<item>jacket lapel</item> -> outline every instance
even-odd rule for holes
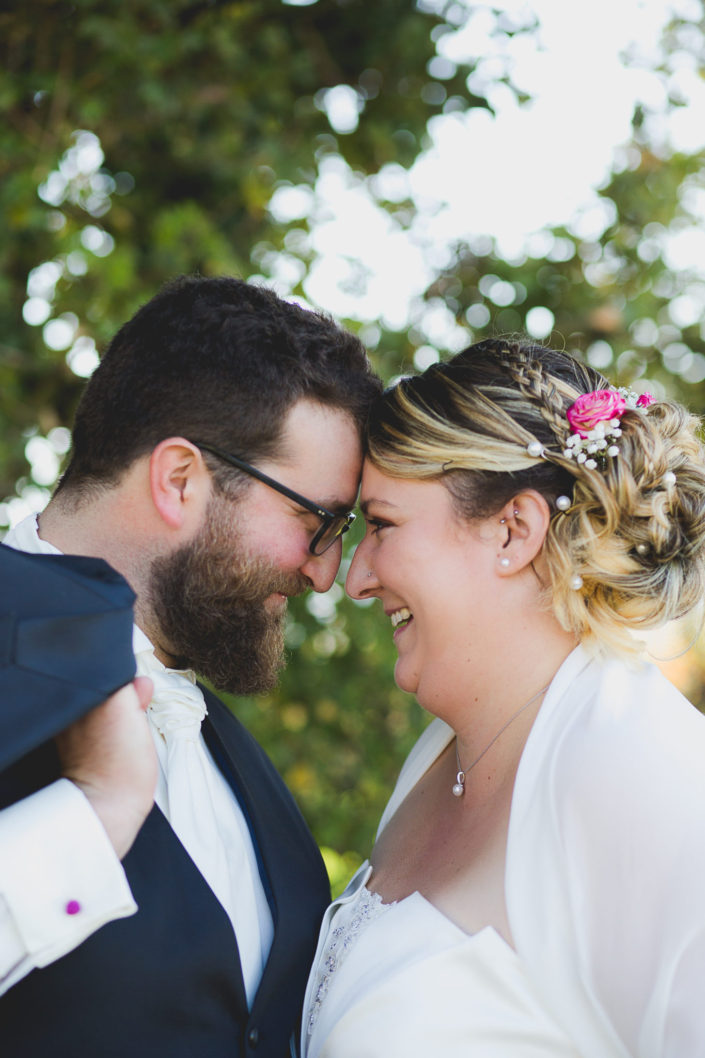
[[[282,989],[288,989],[295,1003],[301,1001],[323,911],[330,898],[327,875],[318,849],[291,795],[261,747],[219,699],[204,688],[209,713],[202,728],[205,740],[219,767],[232,787],[248,822],[265,890],[272,911],[274,930],[272,947],[252,1013],[272,1002],[282,1003]]]

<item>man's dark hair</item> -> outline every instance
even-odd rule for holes
[[[115,484],[134,460],[148,453],[165,437],[182,436],[226,449],[249,461],[276,456],[284,419],[296,401],[304,397],[349,413],[361,428],[369,405],[381,388],[360,341],[328,317],[284,301],[271,290],[229,277],[212,278],[184,276],[166,285],[117,332],[82,395],[76,414],[71,457],[58,489],[77,491]]]

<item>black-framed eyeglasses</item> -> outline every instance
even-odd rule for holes
[[[287,487],[240,458],[204,442],[193,440],[190,442],[201,450],[208,452],[255,478],[293,501],[301,507],[319,517],[322,523],[309,544],[309,551],[316,556],[322,555],[348,530],[355,518],[355,513],[336,514]]]

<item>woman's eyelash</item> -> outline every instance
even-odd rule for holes
[[[384,528],[388,527],[390,523],[381,519],[371,518],[373,517],[367,517],[367,524],[369,528],[372,532],[376,532]]]

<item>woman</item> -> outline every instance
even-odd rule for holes
[[[397,385],[378,400],[370,418],[361,499],[368,527],[351,565],[346,588],[355,599],[379,598],[390,619],[397,648],[396,682],[436,718],[411,753],[383,817],[373,853],[326,916],[307,996],[303,1040],[305,1058],[433,1058],[531,1056],[686,1058],[705,1055],[705,904],[705,720],[652,666],[640,661],[636,632],[687,613],[705,598],[705,462],[696,420],[677,404],[612,389],[601,375],[561,353],[515,341],[490,340]]]

